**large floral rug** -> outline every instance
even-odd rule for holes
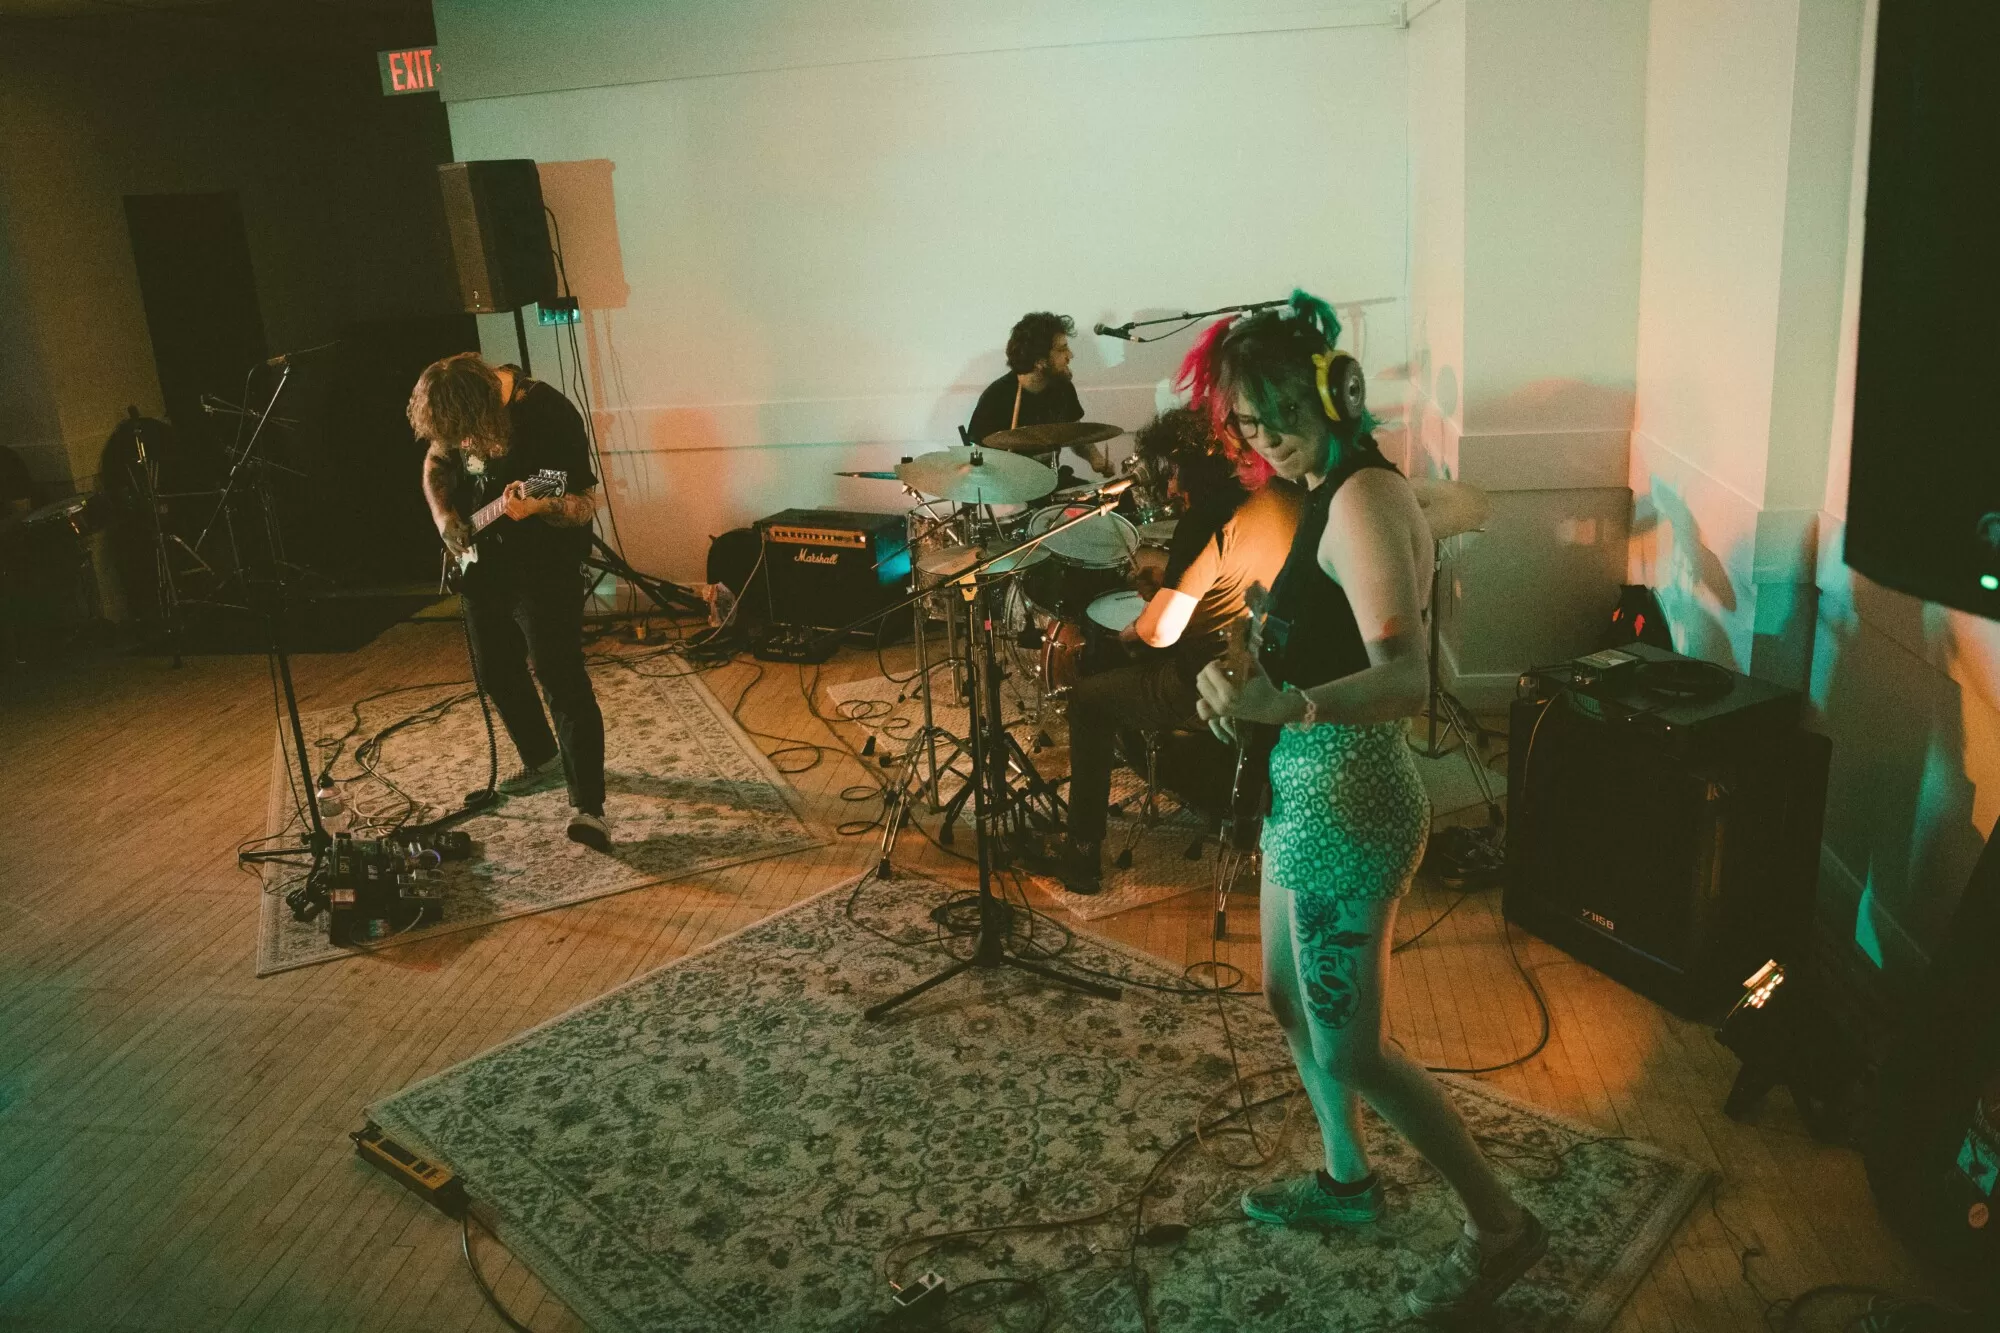
[[[1244,1219],[1236,1200],[1252,1181],[1315,1166],[1316,1138],[1291,1083],[1283,1039],[1257,999],[1194,991],[1159,963],[1079,935],[1060,962],[1135,981],[1116,1002],[1086,998],[1011,969],[965,974],[874,1022],[862,1010],[935,972],[947,889],[909,876],[834,888],[391,1097],[370,1112],[393,1136],[457,1169],[517,1256],[596,1330],[784,1333],[878,1328],[891,1288],[932,1269],[948,1282],[956,1315],[983,1309],[983,1328],[1348,1333],[1403,1325],[1401,1297],[1450,1240],[1460,1217],[1446,1187],[1398,1138],[1371,1120],[1371,1142],[1392,1203],[1388,1221],[1369,1231],[1332,1235],[1264,1229]],[[1451,1095],[1504,1174],[1552,1230],[1551,1251],[1481,1328],[1588,1333],[1609,1322],[1708,1182],[1703,1170],[1643,1143],[1605,1135],[1510,1100],[1477,1082],[1452,1080]],[[1256,1115],[1230,1120],[1238,1068],[1250,1103],[1275,1099]],[[1235,1131],[1247,1119],[1259,1123],[1268,1163]],[[1035,933],[1048,946],[1061,936],[1044,920]]]
[[[684,661],[669,655],[622,664],[599,661],[591,671],[606,726],[606,814],[614,847],[608,857],[566,839],[569,800],[559,776],[530,794],[507,799],[457,826],[474,839],[474,858],[447,864],[443,920],[372,945],[381,948],[593,899],[662,881],[820,845],[827,840],[803,819],[797,794]],[[360,837],[375,823],[395,819],[416,803],[412,823],[448,811],[487,780],[487,741],[479,707],[455,684],[398,692],[345,708],[305,714],[305,734],[318,770],[329,762]],[[324,917],[301,924],[286,907],[283,894],[298,870],[273,864],[264,871],[257,972],[260,976],[357,953],[328,943]],[[274,832],[300,827],[297,802],[280,753],[274,762],[266,827]],[[362,743],[404,718],[415,718],[368,749]],[[513,755],[503,729],[497,732],[503,775]]]

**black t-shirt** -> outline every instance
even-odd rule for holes
[[[982,392],[968,425],[968,433],[977,444],[993,433],[1016,427],[1080,421],[1085,415],[1072,380],[1066,378],[1056,379],[1040,393],[1022,390],[1017,376],[1010,372],[998,378]],[[1017,389],[1019,393],[1019,416],[1015,420],[1015,402]]]
[[[1247,615],[1246,594],[1252,583],[1271,588],[1289,553],[1303,498],[1298,487],[1274,479],[1246,496],[1238,492],[1194,506],[1178,521],[1161,586],[1199,599],[1174,648],[1189,665],[1200,667],[1225,652],[1230,626]]]
[[[576,407],[559,391],[543,382],[522,379],[509,406],[512,433],[505,453],[484,460],[483,471],[471,471],[461,455],[461,481],[454,498],[458,512],[469,519],[476,510],[500,496],[506,485],[547,470],[564,474],[566,494],[580,493],[596,486],[584,422]],[[477,537],[478,560],[470,574],[472,588],[494,577],[572,576],[590,548],[590,526],[562,527],[538,517],[518,522],[503,517]]]
[[[1367,648],[1345,590],[1318,565],[1318,548],[1329,518],[1331,501],[1342,485],[1357,472],[1371,468],[1397,469],[1378,452],[1372,437],[1363,437],[1366,444],[1355,450],[1307,496],[1290,553],[1274,586],[1263,635],[1262,663],[1274,682],[1306,689],[1358,672],[1370,666]]]

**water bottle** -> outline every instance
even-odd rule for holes
[[[315,795],[315,802],[321,822],[327,833],[336,834],[347,830],[350,822],[350,812],[349,805],[329,774],[322,774]]]

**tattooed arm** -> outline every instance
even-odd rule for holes
[[[470,541],[470,530],[465,522],[452,508],[450,494],[457,477],[458,465],[453,451],[437,441],[431,441],[424,461],[422,480],[423,492],[441,536],[452,554],[457,555]]]
[[[559,527],[579,527],[588,525],[592,520],[596,510],[596,492],[594,488],[578,493],[567,493],[559,499],[551,501],[551,507],[544,512],[543,516],[546,522]]]

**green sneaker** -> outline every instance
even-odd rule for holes
[[[1405,1297],[1409,1310],[1426,1321],[1453,1322],[1483,1312],[1547,1253],[1548,1236],[1544,1227],[1532,1214],[1524,1213],[1524,1224],[1521,1235],[1500,1252],[1488,1255],[1474,1238],[1462,1232],[1437,1266]]]
[[[1300,1176],[1272,1182],[1246,1191],[1241,1200],[1244,1213],[1257,1222],[1290,1227],[1360,1227],[1379,1222],[1386,1213],[1384,1190],[1378,1177],[1367,1189],[1354,1195],[1336,1196],[1321,1186],[1317,1171]]]

